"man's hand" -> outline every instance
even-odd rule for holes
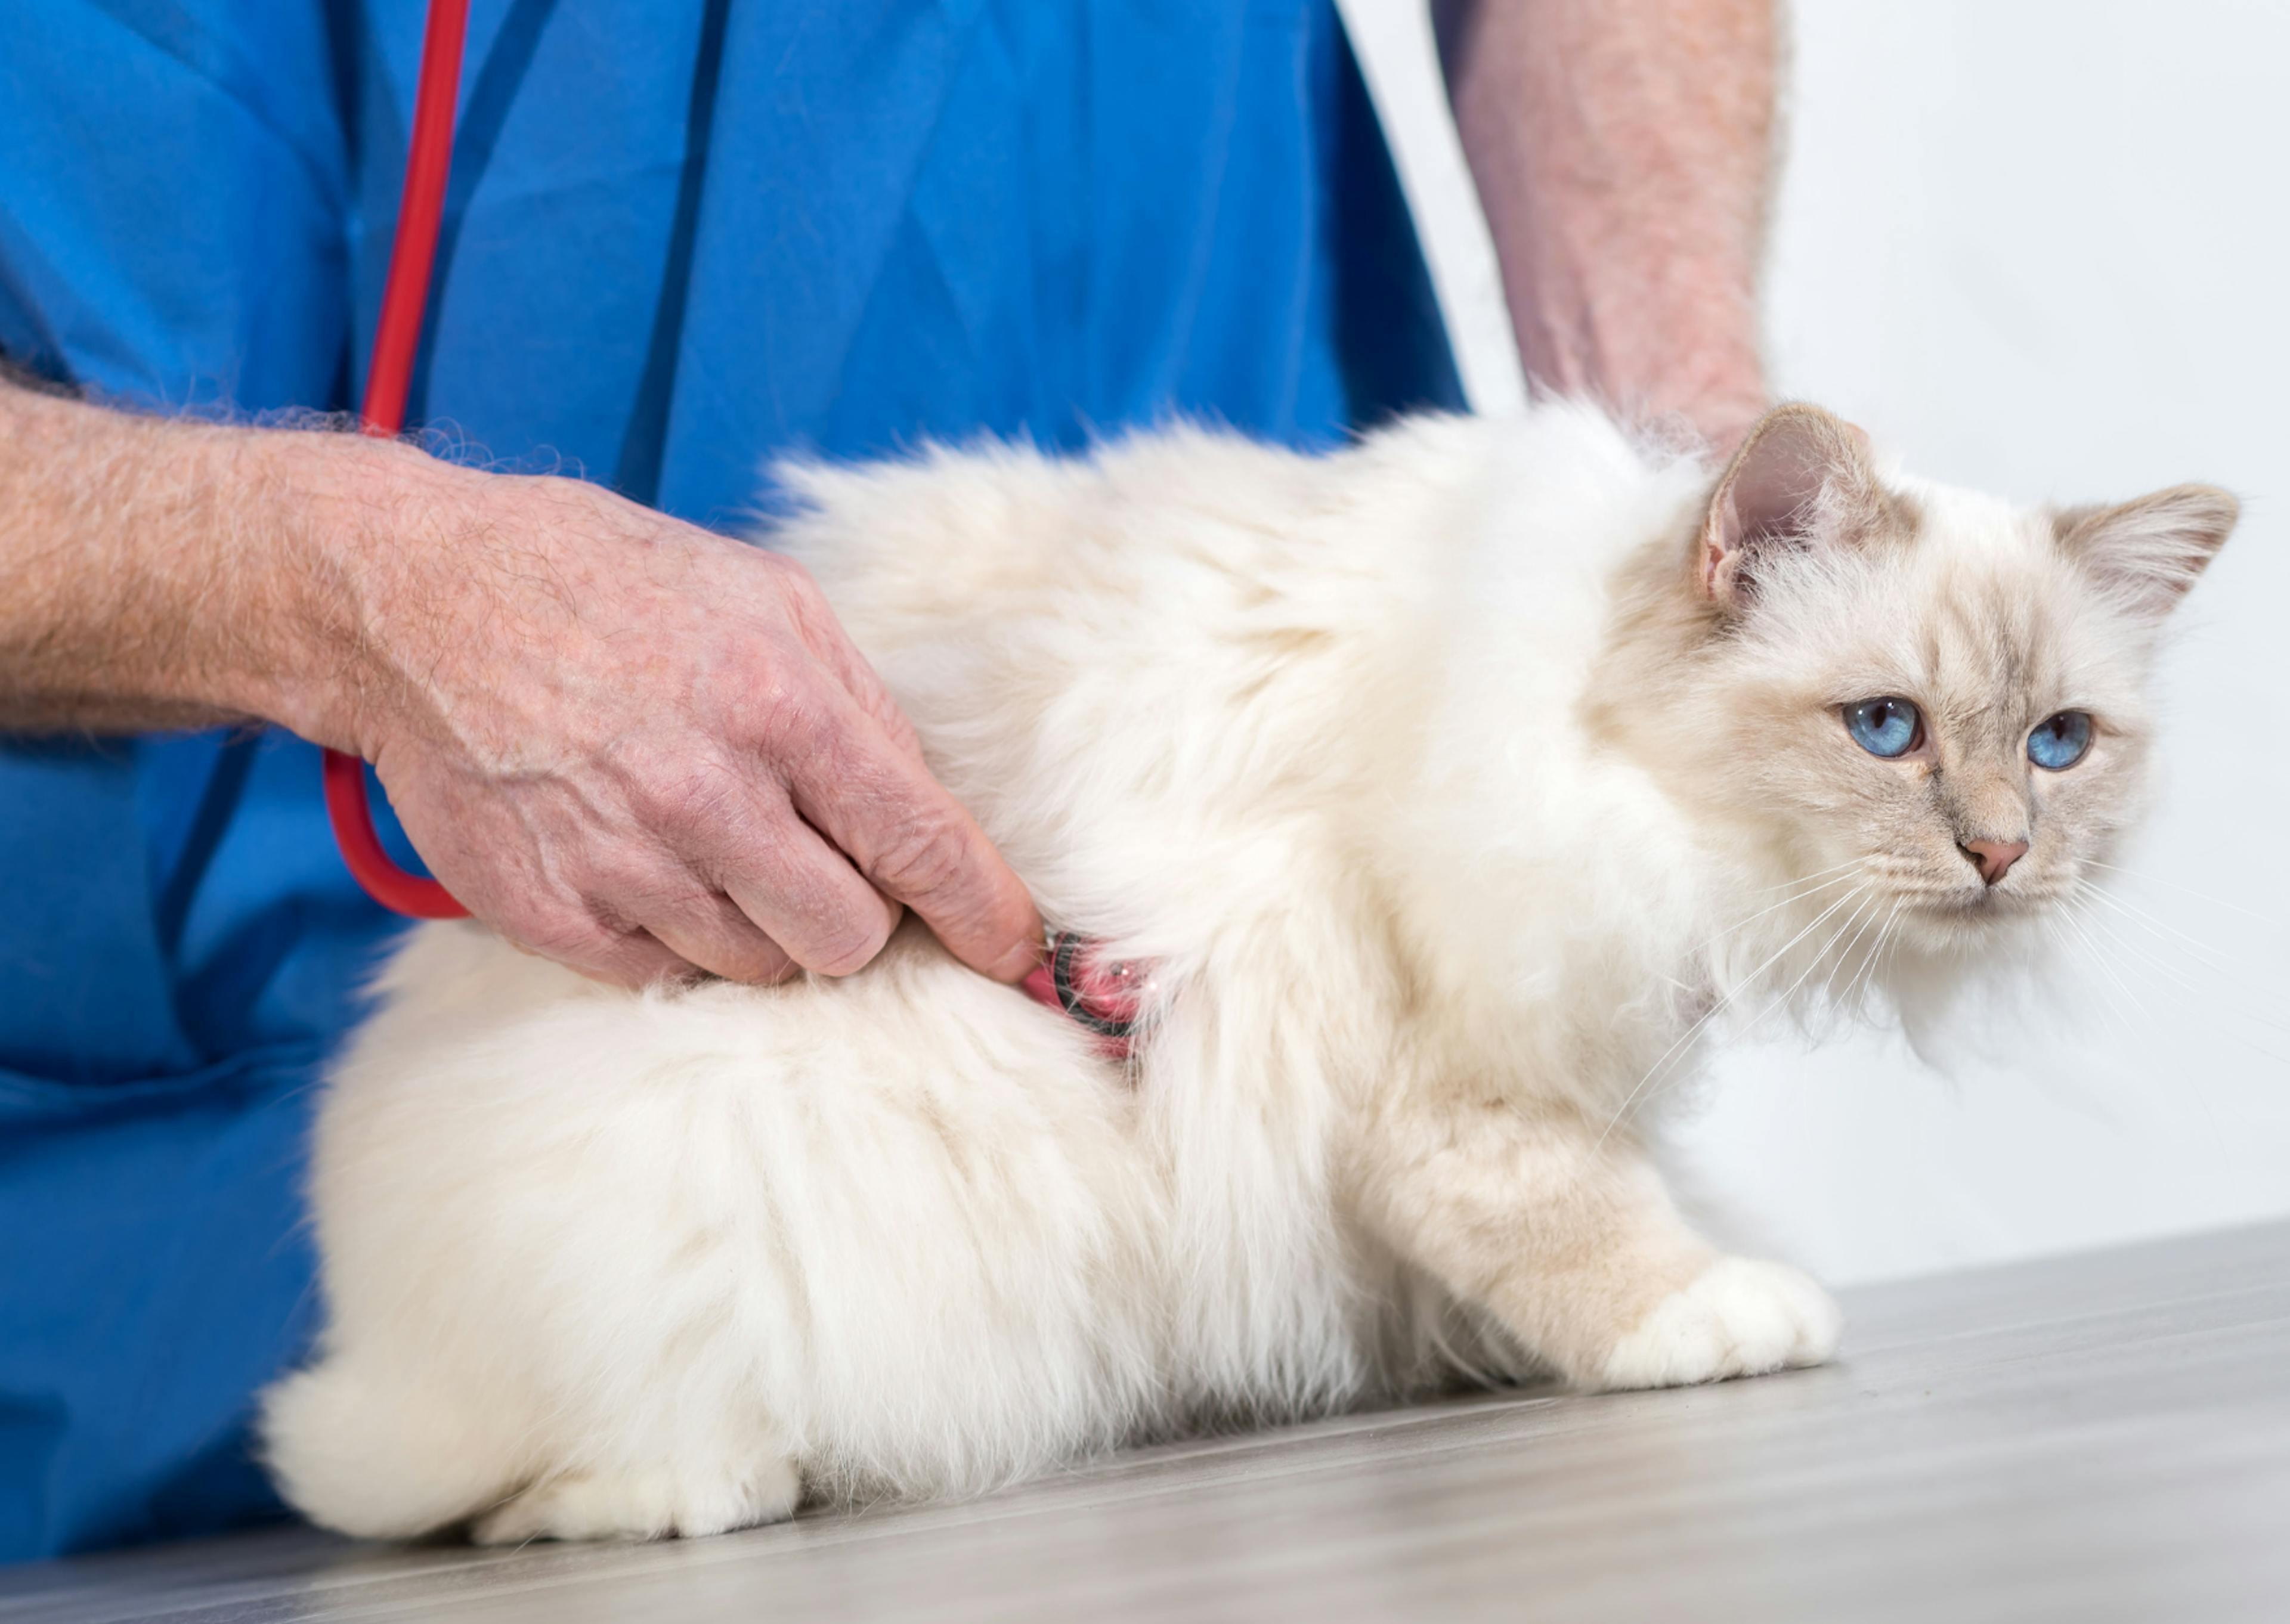
[[[802,570],[791,562],[677,522],[577,481],[482,475],[355,436],[218,429],[132,420],[0,388],[0,410],[33,424],[0,454],[0,499],[20,499],[0,559],[0,602],[28,602],[46,626],[0,607],[0,721],[91,727],[165,724],[255,714],[373,762],[418,851],[459,900],[515,942],[603,978],[636,984],[695,967],[743,980],[856,971],[880,949],[907,904],[973,968],[1011,980],[1032,964],[1040,927],[1021,885],[925,765],[912,732]],[[91,603],[72,581],[109,581]]]
[[[1758,292],[1772,172],[1778,46],[1774,0],[1432,0],[1444,67],[1460,135],[1491,228],[1520,353],[1529,379],[1546,389],[1594,395],[1632,416],[1684,419],[1720,452],[1729,450],[1768,404],[1758,348]]]

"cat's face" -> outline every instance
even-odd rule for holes
[[[1895,932],[1932,948],[1967,945],[2066,896],[2137,810],[2150,727],[2144,692],[2158,628],[2235,523],[2233,499],[2206,487],[2179,487],[2118,508],[2059,514],[2022,509],[1976,494],[1880,478],[1855,431],[1813,408],[1790,407],[1762,423],[1718,486],[1700,540],[1698,588],[1716,621],[1693,685],[1718,735],[1729,791],[1745,815],[1773,819],[1798,874],[1886,912]]]

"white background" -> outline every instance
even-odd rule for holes
[[[2095,904],[2067,966],[2090,1008],[2031,1012],[1982,1032],[1990,1059],[1942,1076],[1878,1035],[1813,1049],[1774,1040],[1731,1051],[1684,1140],[1715,1188],[1778,1249],[1839,1284],[2290,1213],[2290,855],[2278,848],[2290,805],[2290,508],[2284,503],[2290,389],[2290,6],[2265,0],[1803,0],[1796,6],[1789,141],[1770,270],[1766,332],[1776,389],[1845,412],[1925,476],[2032,500],[2118,499],[2189,478],[2223,484],[2245,497],[2245,524],[2182,612],[2163,677],[2165,729],[2156,813],[2110,887],[2153,923]],[[1475,403],[1492,411],[1522,394],[1485,236],[1439,92],[1423,0],[1342,0],[1417,210]]]

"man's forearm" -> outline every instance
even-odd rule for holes
[[[271,483],[265,438],[253,431],[135,417],[0,382],[0,729],[109,732],[209,723],[276,708],[266,701],[288,681],[293,651],[279,646],[276,604],[285,518],[265,488]]]
[[[1736,436],[1758,414],[1766,395],[1758,348],[1757,297],[1773,164],[1778,39],[1774,0],[1435,0],[1442,57],[1460,134],[1490,224],[1523,361],[1531,380],[1545,389],[1591,393],[1637,416],[1680,415],[1715,442]]]
[[[580,481],[480,473],[365,436],[226,428],[137,418],[0,384],[0,729],[130,730],[256,716],[372,762],[416,848],[459,900],[511,940],[601,977],[633,984],[701,969],[743,980],[853,971],[875,956],[908,905],[973,969],[1013,981],[1036,963],[1042,927],[1023,887],[967,813],[932,779],[912,732],[808,576],[792,561],[691,526]]]

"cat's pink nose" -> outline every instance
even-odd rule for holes
[[[1978,868],[1986,885],[1992,886],[1999,882],[2016,860],[2029,851],[2029,844],[2023,840],[2003,842],[1989,840],[1974,840],[1960,844],[1959,848]]]

